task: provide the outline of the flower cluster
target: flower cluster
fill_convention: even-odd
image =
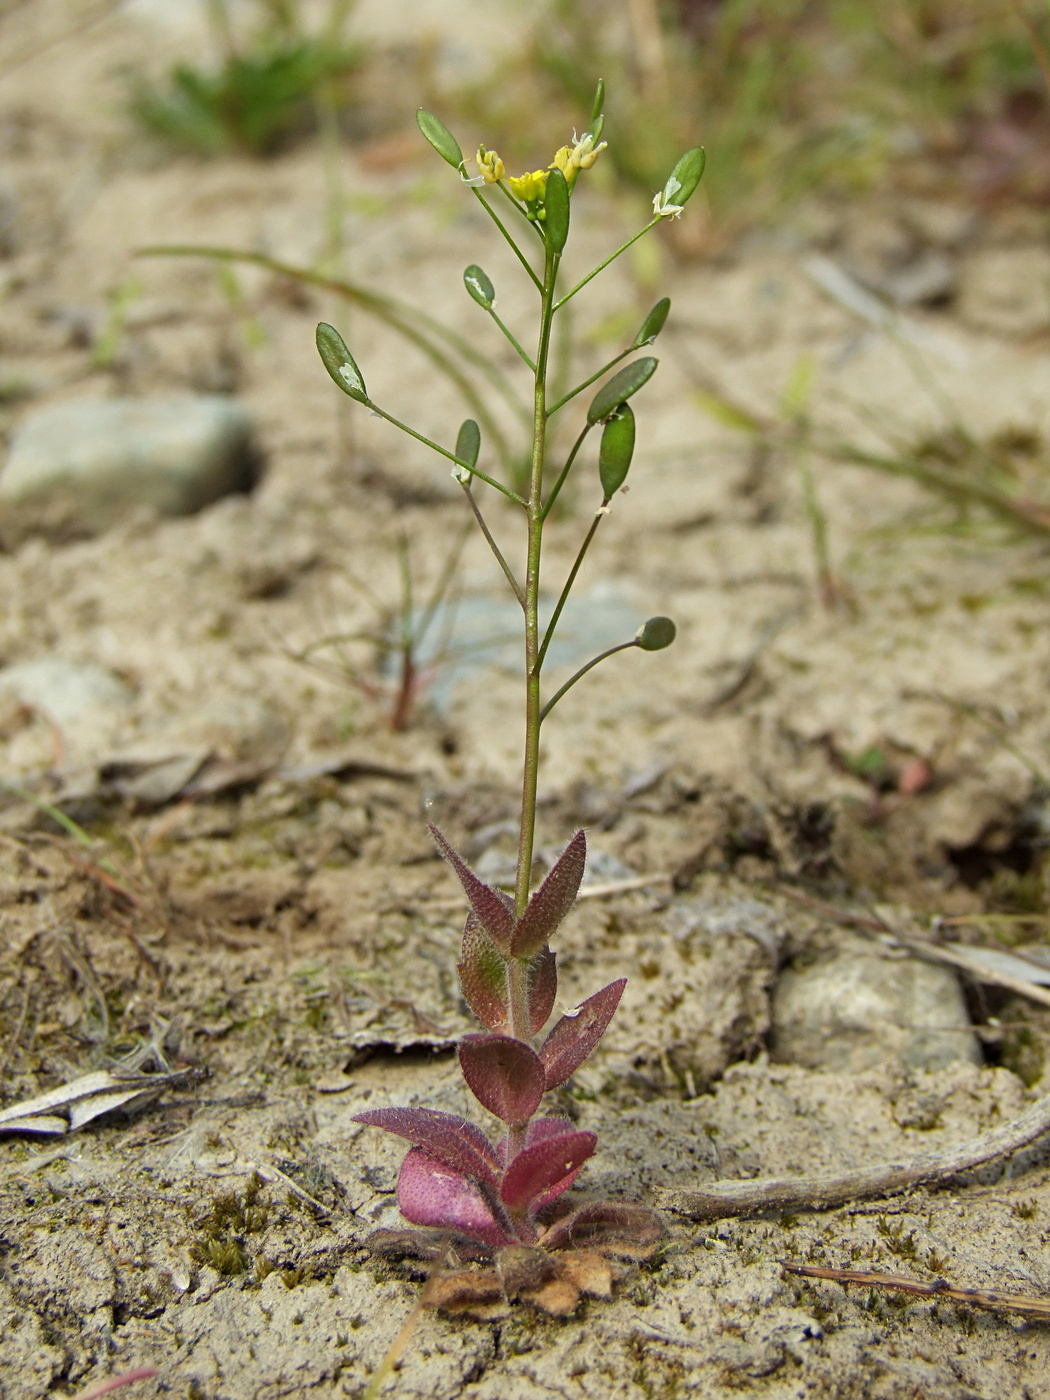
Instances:
[[[556,169],[561,171],[571,189],[581,170],[591,169],[608,143],[599,140],[601,125],[600,118],[594,132],[585,132],[582,137],[573,136],[573,144],[560,147],[548,168],[525,173],[519,176],[507,176],[504,162],[497,152],[480,145],[474,158],[480,174],[466,181],[473,186],[506,183],[507,188],[515,199],[525,206],[529,219],[543,222],[545,213],[543,204],[549,171]]]

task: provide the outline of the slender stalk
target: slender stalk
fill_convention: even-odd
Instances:
[[[525,506],[526,502],[523,498],[483,472],[458,458],[454,454],[410,427],[369,400],[367,405],[371,411],[455,464],[465,469],[496,489],[519,505]]]
[[[595,425],[588,422],[581,431],[551,492],[543,509],[543,518],[546,519],[558,496],[567,478],[576,456],[584,440],[591,429]]]
[[[502,234],[537,289],[544,295],[544,284],[537,275],[531,265],[502,221],[491,206],[478,189],[472,187],[474,194]]]
[[[491,317],[526,365],[535,374],[535,365],[530,357],[510,330],[491,306],[487,308]]]
[[[560,399],[547,410],[549,419],[559,410],[613,367],[639,347],[632,345],[622,351],[588,378]]]
[[[541,669],[548,649],[561,615],[586,554],[604,514],[605,502],[602,509],[597,513],[583,542],[561,592],[553,614],[547,626],[537,660],[537,668]]]
[[[640,230],[588,274],[567,293],[554,304],[554,311],[558,310],[617,258],[659,223],[661,216],[656,216]]]
[[[625,649],[637,646],[636,638],[614,646],[593,658],[576,672],[555,694],[542,709],[540,715],[541,723],[561,699],[579,680],[601,661]]]
[[[494,539],[474,497],[469,482],[462,485],[476,520],[482,532],[514,593],[517,600],[524,610],[526,605],[525,595],[509,564]]]

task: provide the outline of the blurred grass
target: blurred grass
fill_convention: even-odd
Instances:
[[[536,24],[528,54],[462,97],[464,108],[515,163],[534,163],[547,144],[556,148],[587,105],[599,75],[608,82],[608,158],[621,180],[651,196],[683,148],[699,140],[709,151],[703,190],[708,206],[672,229],[683,251],[703,252],[729,241],[740,229],[773,221],[809,192],[846,195],[887,181],[978,201],[1018,197],[1050,204],[1050,109],[1028,33],[1050,43],[1050,11],[1043,0],[1029,0],[1023,12],[1030,33],[1010,4],[975,0],[775,0],[630,0],[611,8],[605,0],[551,0]]]
[[[252,0],[250,24],[234,27],[226,0],[210,0],[208,7],[213,40],[223,57],[212,67],[199,67],[183,61],[175,64],[161,84],[136,74],[131,80],[130,111],[142,128],[175,148],[209,156],[235,151],[257,156],[271,155],[325,124],[325,113],[346,104],[351,95],[351,81],[363,58],[362,50],[344,38],[352,0],[330,0],[323,24],[310,30],[300,0]]]

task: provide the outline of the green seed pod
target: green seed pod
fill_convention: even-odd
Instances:
[[[316,332],[316,343],[321,358],[331,378],[342,391],[357,402],[368,404],[369,400],[361,373],[342,337],[331,325],[322,322],[318,324]]]
[[[631,349],[641,348],[653,343],[662,329],[667,319],[671,304],[670,299],[665,297],[655,304],[644,320],[632,344]]]
[[[605,85],[603,79],[599,79],[597,85],[591,115],[589,128],[593,135],[595,123],[601,115],[603,110],[605,97]]]
[[[675,640],[676,627],[672,619],[662,616],[656,616],[647,620],[636,634],[636,645],[647,651],[656,651],[666,648]]]
[[[436,116],[421,107],[417,112],[417,123],[424,137],[444,160],[456,169],[462,170],[465,162],[460,146],[450,131]]]
[[[495,299],[495,291],[491,281],[481,268],[476,265],[469,265],[463,275],[464,284],[469,295],[481,306],[487,310],[491,309]]]
[[[605,422],[599,450],[599,474],[605,504],[622,487],[627,476],[634,450],[636,431],[635,417],[629,405],[625,404]]]
[[[569,233],[570,203],[569,187],[561,170],[556,167],[548,172],[544,196],[545,220],[543,227],[545,240],[555,254],[560,254],[564,247]]]
[[[662,191],[663,204],[683,206],[695,191],[704,172],[706,157],[703,147],[695,147],[686,152],[677,162]]]
[[[599,142],[604,129],[605,121],[604,115],[600,115],[592,122],[590,133],[595,144]]]
[[[644,357],[626,366],[604,384],[595,396],[588,410],[588,422],[594,424],[609,417],[650,379],[659,363],[654,357]]]
[[[458,460],[472,468],[476,466],[480,450],[481,439],[479,425],[473,420],[469,419],[464,421],[459,431],[456,444],[455,455]]]

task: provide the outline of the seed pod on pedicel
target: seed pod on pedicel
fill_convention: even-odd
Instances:
[[[638,647],[647,651],[656,651],[664,649],[674,642],[676,634],[676,625],[669,617],[657,616],[647,620],[636,634],[635,642]]]
[[[665,297],[655,304],[644,320],[630,348],[637,349],[652,344],[660,333],[667,319],[671,305],[670,298]]]
[[[316,343],[321,358],[331,378],[341,390],[357,402],[365,403],[369,401],[362,375],[339,332],[328,323],[318,323],[316,334]]]
[[[555,254],[560,254],[564,248],[568,236],[570,215],[570,197],[568,184],[561,170],[556,167],[548,172],[544,194],[545,221],[543,225],[544,235],[548,245]]]
[[[599,475],[605,504],[623,486],[629,470],[635,443],[635,418],[632,410],[628,404],[624,404],[605,422],[599,452]]]
[[[677,162],[666,182],[662,192],[664,204],[683,206],[695,191],[704,172],[706,161],[706,153],[702,147],[695,147],[687,151]]]
[[[590,121],[590,129],[593,133],[594,125],[602,113],[604,105],[605,95],[605,87],[604,80],[600,78],[597,83]]]
[[[478,425],[474,420],[469,419],[464,421],[459,431],[456,444],[455,455],[458,460],[471,468],[476,467],[480,450],[481,437]]]
[[[424,137],[444,160],[456,169],[463,170],[464,158],[458,143],[450,131],[436,116],[421,107],[417,112],[417,123]]]
[[[609,417],[651,378],[659,363],[654,357],[644,357],[624,367],[598,390],[588,410],[587,419],[591,425]]]
[[[463,276],[464,284],[468,293],[474,301],[488,311],[492,308],[495,298],[495,290],[491,281],[482,269],[476,265],[470,265],[465,270]]]

